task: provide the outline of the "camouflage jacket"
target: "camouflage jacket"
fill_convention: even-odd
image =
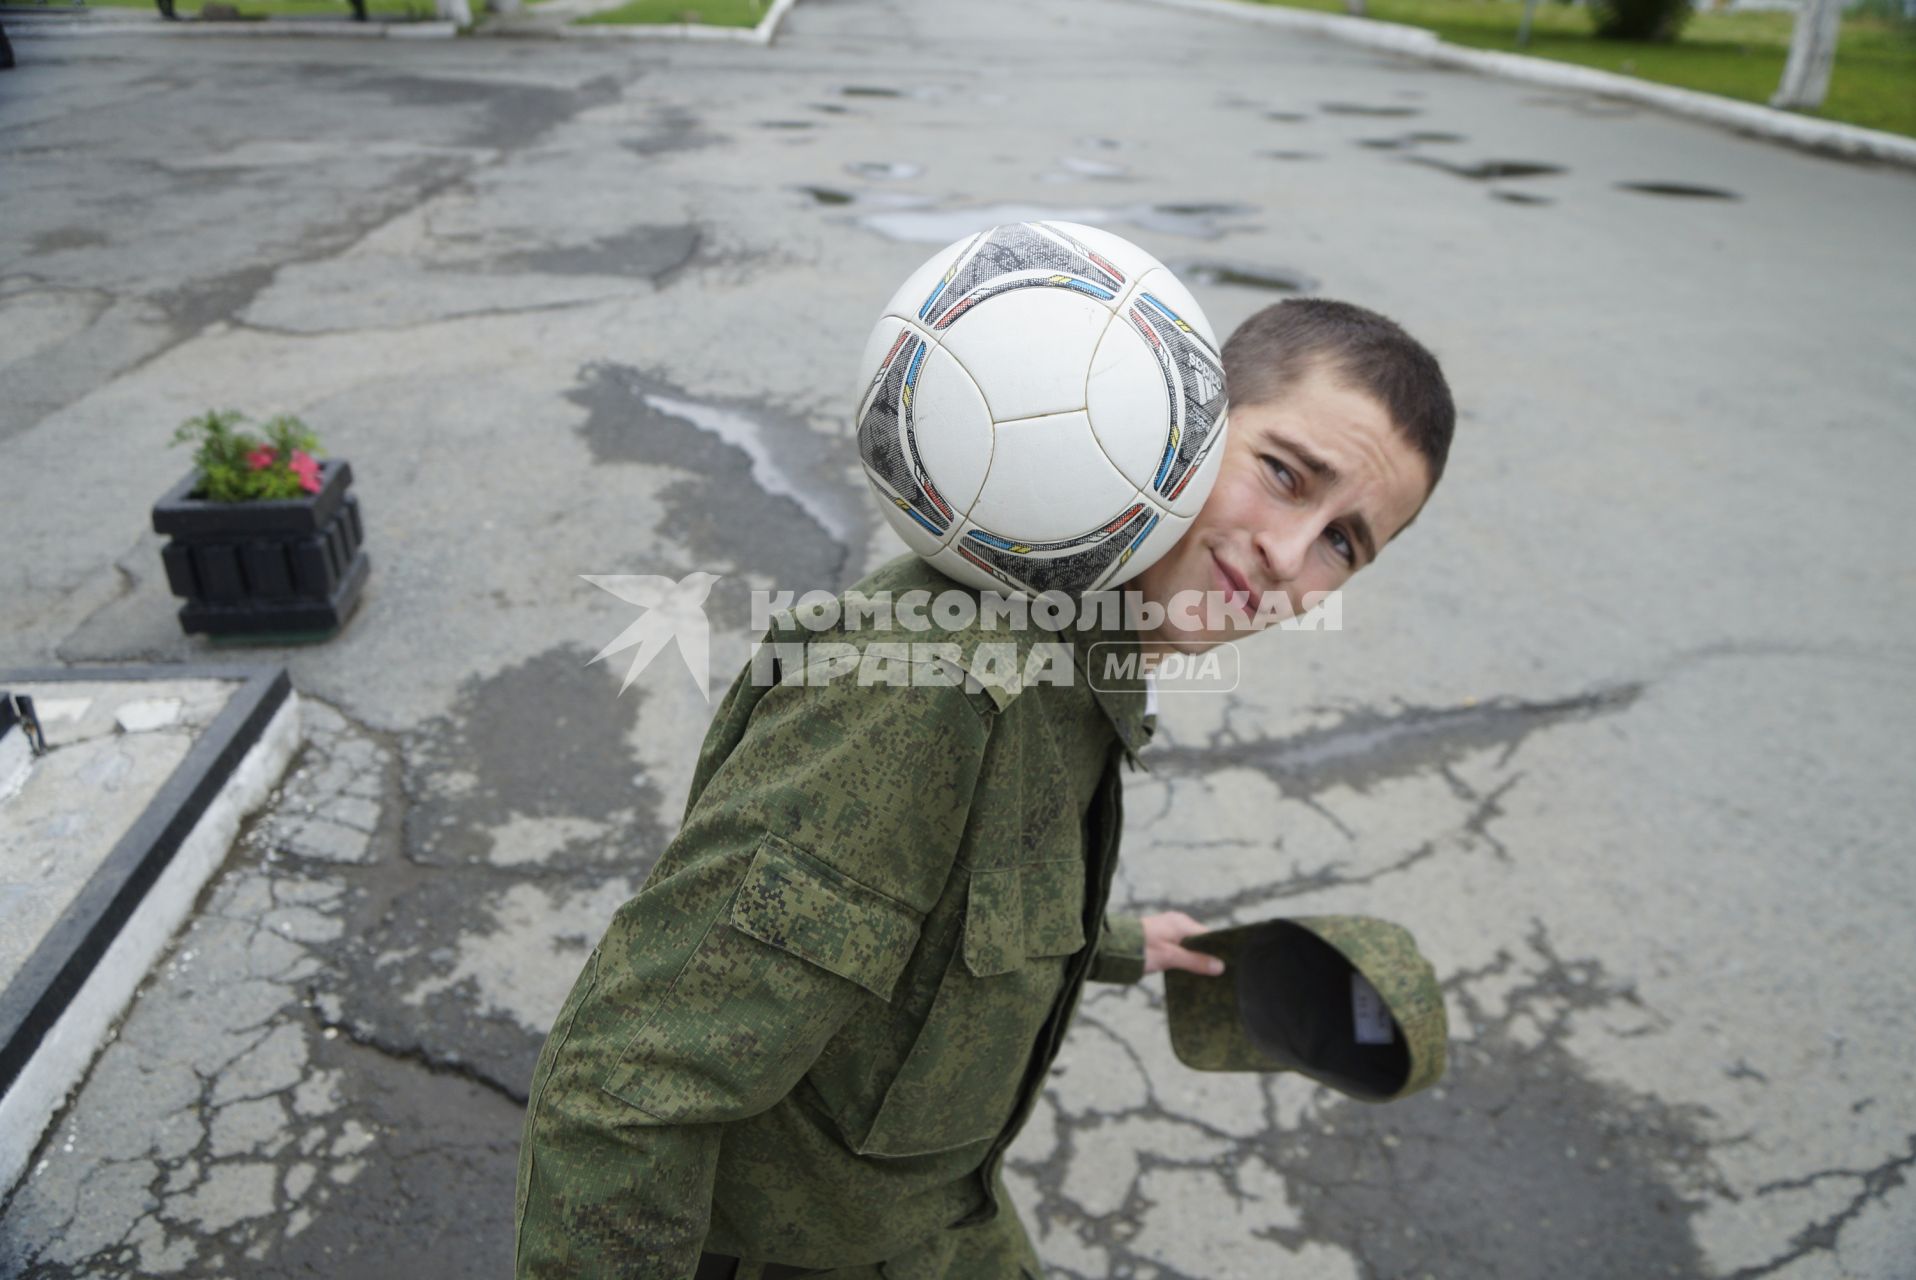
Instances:
[[[1143,972],[1142,930],[1135,919],[1105,916],[1121,829],[1121,766],[1147,739],[1141,680],[1088,680],[1091,643],[1137,647],[1130,630],[1009,633],[977,625],[909,635],[956,646],[958,681],[864,688],[848,675],[814,686],[788,668],[767,688],[743,671],[717,711],[700,753],[683,824],[638,895],[617,912],[556,1019],[533,1078],[516,1192],[518,1276],[689,1278],[701,1249],[813,1268],[854,1266],[924,1250],[926,1240],[1009,1213],[998,1176],[1006,1148],[1033,1108],[1086,979],[1134,982]],[[980,661],[983,643],[1016,641],[1019,653],[1064,639],[1075,665],[1068,679],[1032,683]],[[952,590],[956,584],[907,555],[858,584],[863,591]],[[771,636],[868,646],[902,633],[841,630]]]

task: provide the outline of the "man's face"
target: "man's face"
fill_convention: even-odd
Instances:
[[[1270,592],[1287,592],[1291,611],[1299,613],[1367,564],[1416,513],[1429,490],[1429,471],[1424,459],[1393,425],[1382,405],[1367,394],[1350,389],[1319,364],[1272,402],[1232,407],[1216,484],[1193,524],[1164,557],[1139,574],[1134,585],[1148,598],[1168,605],[1177,592],[1224,592],[1230,599],[1218,629],[1181,629],[1172,618],[1140,638],[1186,652],[1199,652],[1268,624],[1285,611]]]

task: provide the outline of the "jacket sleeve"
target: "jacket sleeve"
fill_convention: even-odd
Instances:
[[[791,1090],[844,1022],[868,1002],[887,1000],[950,873],[966,824],[991,718],[956,687],[862,687],[848,677],[816,688],[788,682],[764,691],[735,745],[713,771],[643,890],[616,913],[549,1036],[531,1087],[518,1179],[517,1273],[520,1278],[620,1276],[640,1280],[683,1280],[693,1274],[707,1229],[722,1125],[770,1108]]]
[[[1145,955],[1144,936],[1140,917],[1106,914],[1089,975],[1090,980],[1109,983],[1136,983],[1144,976]]]

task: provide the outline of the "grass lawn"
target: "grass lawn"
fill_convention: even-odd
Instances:
[[[222,0],[234,5],[245,19],[272,16],[327,16],[352,21],[352,10],[349,0]],[[436,16],[433,0],[367,0],[368,17],[374,20],[432,19]],[[86,8],[123,8],[159,13],[154,0],[87,0]],[[182,18],[198,17],[200,8],[199,0],[175,0],[175,11]],[[484,0],[469,0],[477,14]]]
[[[763,18],[770,5],[769,0],[679,0],[634,0],[623,6],[579,19],[574,25],[599,24],[628,25],[692,22],[715,26],[753,27]]]
[[[1518,0],[1367,0],[1368,17],[1426,28],[1457,45],[1524,54],[1632,75],[1650,81],[1766,104],[1780,81],[1793,29],[1794,15],[1780,12],[1695,13],[1676,42],[1666,44],[1596,39],[1584,8],[1549,0],[1537,6],[1530,47],[1519,50],[1515,41],[1523,6]],[[1916,28],[1876,17],[1853,15],[1844,17],[1829,92],[1822,108],[1809,115],[1916,136]],[[1345,12],[1342,0],[1254,0],[1335,13]]]

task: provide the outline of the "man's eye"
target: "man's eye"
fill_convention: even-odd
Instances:
[[[1264,454],[1263,459],[1268,465],[1277,479],[1287,490],[1295,489],[1295,479],[1293,473],[1283,462]]]
[[[1326,530],[1326,536],[1330,539],[1335,552],[1348,563],[1355,563],[1355,553],[1352,544],[1342,530],[1335,528]]]

